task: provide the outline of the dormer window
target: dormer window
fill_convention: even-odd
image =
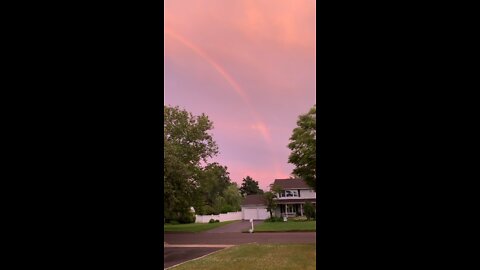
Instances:
[[[291,192],[290,190],[291,197],[298,197],[298,195],[297,190],[292,190]]]
[[[297,190],[285,190],[281,192],[280,192],[279,196],[280,198],[285,197],[299,197],[298,192]]]

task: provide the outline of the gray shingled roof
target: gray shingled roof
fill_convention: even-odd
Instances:
[[[242,206],[247,205],[266,205],[266,202],[263,194],[257,194],[255,195],[248,195],[246,196],[241,204]]]
[[[284,189],[293,189],[297,188],[302,189],[306,188],[308,189],[312,188],[310,187],[306,184],[304,180],[300,179],[296,178],[298,179],[275,179],[274,184],[275,185],[277,185]]]

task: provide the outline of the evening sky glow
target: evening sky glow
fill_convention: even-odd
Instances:
[[[261,188],[265,190],[277,178],[288,178],[294,166],[288,163],[289,150],[287,146],[299,115],[307,112],[315,103],[315,18],[315,0],[164,0],[164,104],[182,108],[196,115],[205,113],[215,125],[212,134],[219,147],[220,154],[212,160],[228,167],[231,179],[239,184],[248,175],[259,182]]]

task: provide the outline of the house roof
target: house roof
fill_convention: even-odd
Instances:
[[[297,178],[293,179],[276,179],[275,178],[274,185],[278,185],[280,187],[284,189],[310,189],[312,188],[308,186],[304,180]]]
[[[263,194],[256,194],[254,195],[248,195],[246,196],[241,204],[242,206],[247,205],[266,205],[266,201]]]

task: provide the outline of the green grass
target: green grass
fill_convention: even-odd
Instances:
[[[315,244],[246,244],[225,249],[200,259],[188,262],[173,268],[175,270],[221,270],[234,268],[236,270],[255,270],[259,269],[266,270],[283,270],[302,269],[311,270],[316,269],[316,248]]]
[[[164,232],[193,232],[191,233],[205,231],[235,222],[236,221],[225,221],[227,222],[209,223],[201,223],[179,224],[165,224],[164,227]]]
[[[282,232],[303,231],[316,231],[316,221],[289,221],[285,222],[281,221],[282,222],[264,222],[258,225],[254,226],[254,232]]]

